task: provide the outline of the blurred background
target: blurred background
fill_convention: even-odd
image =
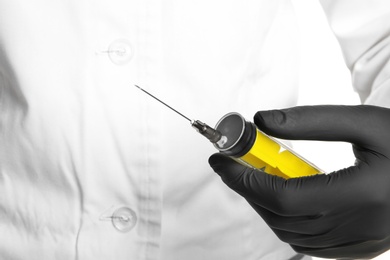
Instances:
[[[299,25],[301,48],[301,57],[300,88],[299,105],[306,105],[331,104],[338,104],[349,105],[360,104],[359,96],[352,90],[350,73],[345,64],[337,41],[328,25],[326,18],[318,1],[306,0],[292,0],[296,12]],[[350,144],[342,143],[338,143],[299,141],[292,144],[296,151],[327,172],[342,168],[348,167],[354,163],[354,158]],[[390,251],[374,259],[379,260],[390,259]],[[319,260],[322,258],[315,258],[315,260]]]

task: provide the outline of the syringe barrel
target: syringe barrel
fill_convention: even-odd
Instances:
[[[254,168],[263,170],[264,172],[282,177],[287,179],[290,178],[308,176],[323,173],[320,169],[299,155],[289,147],[274,138],[267,135],[259,130],[253,123],[246,121],[244,117],[237,113],[229,113],[222,117],[217,124],[215,129],[226,137],[227,141],[221,147],[217,142],[213,145],[222,153],[232,157],[244,164]]]

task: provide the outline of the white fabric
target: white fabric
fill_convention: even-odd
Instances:
[[[135,88],[132,84],[138,84],[189,116],[213,125],[227,112],[239,111],[249,118],[259,109],[295,105],[296,91],[294,20],[289,2],[280,0],[218,1],[201,0],[195,1],[120,0],[100,1],[70,0],[0,1],[0,79],[1,107],[0,128],[1,132],[0,185],[0,259],[138,259],[287,259],[295,254],[289,246],[281,242],[242,198],[226,187],[208,165],[208,157],[216,151],[210,143],[192,129],[188,122]],[[110,222],[114,212],[122,207],[130,208],[136,215],[137,221],[132,231],[120,232]]]
[[[297,69],[295,21],[289,1],[281,0],[200,0],[196,1],[120,0],[100,1],[70,0],[0,1],[0,259],[7,259],[228,259],[287,259],[295,255],[290,247],[279,241],[244,200],[226,187],[208,165],[207,159],[215,150],[204,138],[195,133],[187,122],[132,86],[138,84],[187,115],[213,125],[226,112],[237,111],[249,119],[257,110],[294,106],[297,93]],[[136,216],[134,229],[126,232],[119,231],[111,223],[114,212],[122,207],[132,210]],[[367,44],[350,54],[346,51],[348,65],[353,65]],[[325,7],[330,13],[341,14],[358,2],[354,2],[334,12],[330,5]],[[356,86],[357,90],[370,92],[371,88]],[[337,1],[327,1],[335,6]],[[338,21],[336,14],[331,20]],[[348,25],[342,29],[348,32]]]

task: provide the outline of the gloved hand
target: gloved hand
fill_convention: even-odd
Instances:
[[[228,186],[245,198],[282,241],[290,244],[295,251],[309,255],[327,258],[346,258],[363,259],[375,257],[390,248],[390,109],[371,106],[314,106],[310,107],[297,107],[289,109],[258,112],[253,120],[259,129],[272,136],[285,139],[344,141],[352,143],[356,161],[354,166],[327,174],[285,180],[285,179],[248,168],[221,154],[213,154],[209,160],[210,165]]]

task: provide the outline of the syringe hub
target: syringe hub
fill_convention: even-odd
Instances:
[[[198,120],[192,120],[191,123],[192,127],[196,129],[199,133],[205,137],[211,142],[218,145],[218,146],[223,147],[227,140],[227,138],[226,137],[222,135],[220,131],[216,130],[204,123]]]

